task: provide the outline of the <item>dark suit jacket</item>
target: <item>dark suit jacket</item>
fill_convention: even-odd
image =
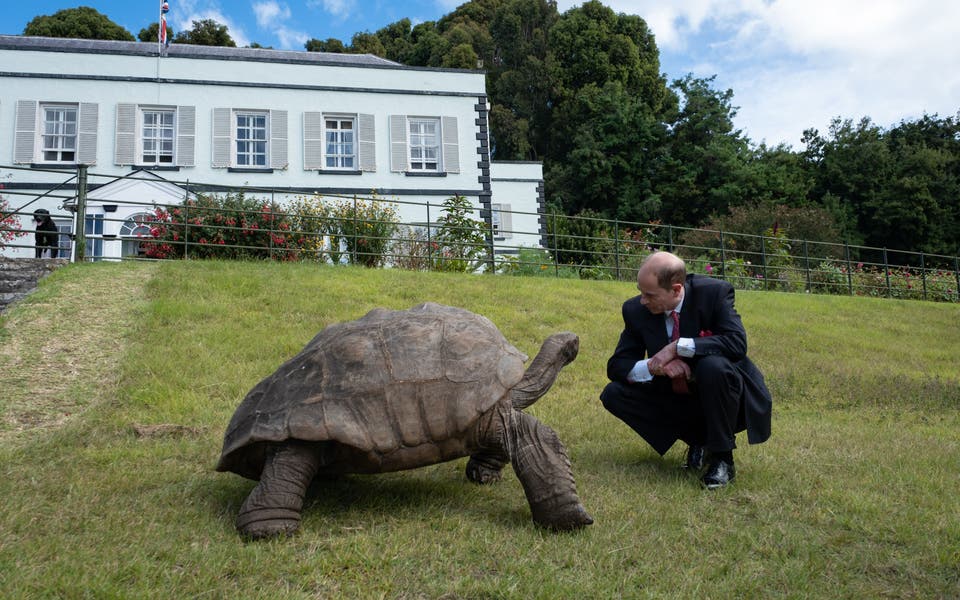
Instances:
[[[747,356],[747,336],[740,317],[734,307],[735,291],[728,282],[699,275],[688,275],[684,285],[685,294],[680,316],[680,337],[695,338],[696,356],[686,360],[693,366],[700,356],[720,354],[731,360],[743,379],[742,410],[750,443],[761,443],[770,436],[772,400],[761,372]],[[611,381],[627,383],[627,376],[637,361],[653,356],[669,342],[663,314],[653,314],[640,303],[640,295],[626,301],[622,308],[624,328],[613,356],[608,360],[607,373]],[[631,384],[661,386],[665,392],[671,388],[666,377],[656,377],[654,381],[646,384]]]

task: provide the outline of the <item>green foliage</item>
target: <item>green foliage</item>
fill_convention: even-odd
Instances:
[[[289,217],[276,203],[246,196],[243,191],[221,195],[198,195],[177,206],[155,208],[155,219],[151,224],[151,235],[154,241],[145,242],[146,256],[159,259],[194,258],[296,260],[299,256]]]
[[[6,243],[10,242],[21,236],[27,235],[27,232],[21,230],[21,226],[19,217],[12,213],[16,212],[10,205],[7,199],[0,193],[0,249],[2,249]],[[11,178],[11,173],[0,177],[0,179]],[[0,184],[0,189],[3,189],[3,184]]]
[[[141,29],[138,34],[137,39],[142,42],[152,42],[156,43],[158,40],[159,26],[159,22],[153,22],[148,27]],[[174,33],[172,28],[167,24],[167,40],[174,40]]]
[[[22,35],[31,36],[109,40],[134,41],[133,35],[128,31],[95,9],[87,6],[60,10],[52,15],[37,16],[27,23]]]
[[[312,38],[305,43],[305,49],[309,52],[345,53],[347,49],[343,42],[336,38],[329,38],[326,40],[321,40],[314,38]]]
[[[462,196],[456,195],[443,202],[442,216],[437,219],[438,227],[433,235],[431,245],[434,269],[441,271],[460,272],[473,272],[479,269],[487,256],[487,225],[482,221],[474,219],[470,216],[475,210],[469,200]]]
[[[398,228],[396,207],[375,199],[367,200],[354,198],[353,200],[338,200],[333,203],[329,214],[330,218],[328,233],[331,237],[331,248],[343,246],[348,262],[369,267],[378,267],[384,265],[394,235]],[[339,256],[331,255],[335,263],[339,263]]]
[[[227,47],[236,47],[236,43],[229,34],[227,26],[219,23],[213,19],[192,20],[192,26],[190,30],[185,30],[178,32],[173,40],[174,43]]]

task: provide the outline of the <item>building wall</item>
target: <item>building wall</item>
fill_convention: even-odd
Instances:
[[[174,168],[165,166],[153,171],[167,181],[198,191],[237,186],[255,186],[279,200],[303,194],[376,196],[385,200],[398,200],[402,221],[426,222],[425,210],[408,203],[439,203],[455,194],[466,196],[488,220],[495,187],[508,195],[511,209],[537,213],[539,198],[529,183],[542,178],[538,164],[529,164],[522,175],[509,174],[504,182],[492,182],[489,152],[485,75],[477,71],[408,68],[378,57],[172,45],[167,56],[158,56],[155,44],[0,36],[0,165],[42,166],[33,161],[25,164],[15,150],[18,103],[25,100],[96,105],[96,152],[90,168],[92,187],[129,174],[138,166],[117,163],[118,123],[124,116],[122,105],[188,107],[194,116],[193,165]],[[216,108],[283,112],[286,122],[286,143],[270,141],[274,149],[283,149],[286,157],[270,170],[216,167]],[[373,170],[350,169],[340,172],[305,168],[305,125],[308,113],[342,114],[370,120],[372,127]],[[456,123],[456,135],[443,141],[456,144],[456,167],[440,174],[399,172],[392,166],[391,119],[393,115],[442,118],[443,131],[448,134]],[[4,181],[7,190],[39,194],[67,178],[61,173],[9,170]],[[60,214],[62,198],[46,197],[33,202],[29,209],[44,208]],[[23,204],[24,197],[7,197],[15,207]],[[510,171],[525,170],[517,164]]]

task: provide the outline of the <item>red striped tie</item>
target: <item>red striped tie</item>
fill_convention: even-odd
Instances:
[[[674,393],[681,394],[689,394],[689,389],[685,378],[681,376],[671,380],[671,383]],[[671,314],[673,322],[673,328],[671,336],[671,342],[675,342],[679,339],[680,335],[679,317],[677,311],[673,310]]]

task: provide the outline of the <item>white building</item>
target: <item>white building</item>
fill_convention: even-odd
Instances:
[[[475,71],[407,67],[375,56],[173,45],[161,54],[154,43],[0,36],[0,182],[10,206],[28,213],[42,207],[53,213],[62,231],[75,227],[63,205],[77,194],[76,165],[88,165],[87,231],[91,240],[86,256],[118,257],[136,252],[137,219],[154,203],[180,202],[189,192],[251,186],[266,190],[279,201],[298,195],[360,196],[396,201],[403,223],[426,224],[425,202],[431,203],[430,220],[435,221],[442,201],[454,195],[466,196],[493,230],[496,253],[516,253],[518,246],[540,246],[544,234],[542,170],[539,163],[495,163],[490,160],[488,108],[484,73]],[[33,256],[32,248],[6,248],[7,256]],[[22,216],[22,229],[33,230],[33,222]]]

